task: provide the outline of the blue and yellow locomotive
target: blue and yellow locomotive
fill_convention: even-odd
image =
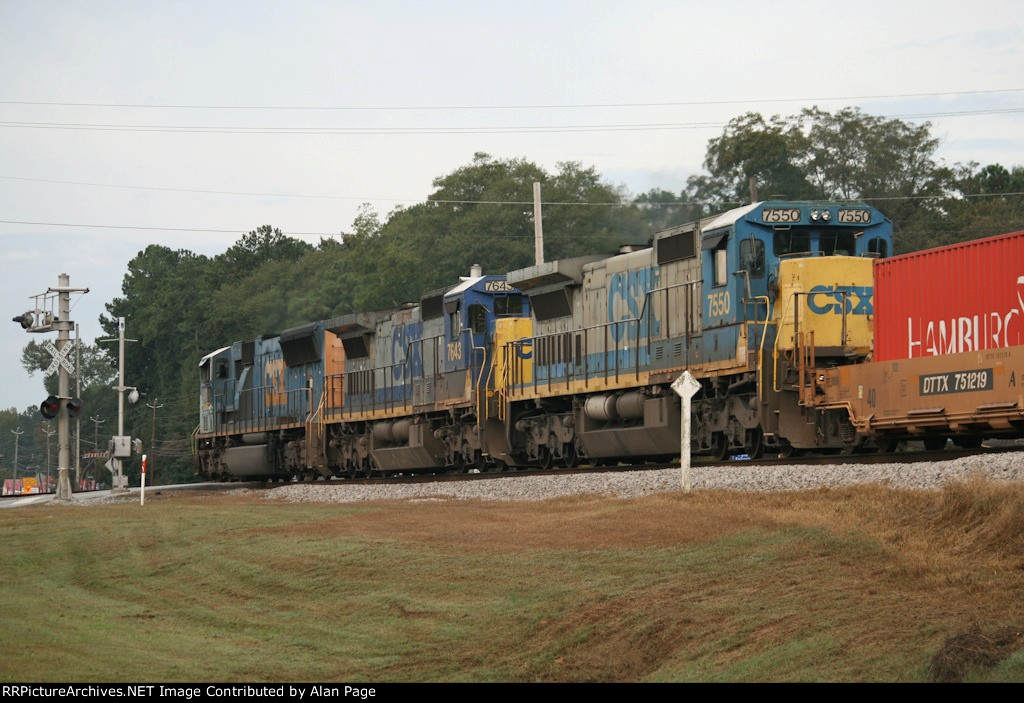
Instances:
[[[203,358],[196,470],[208,477],[357,476],[375,472],[471,470],[635,461],[679,454],[680,404],[669,385],[686,369],[702,382],[692,417],[694,449],[724,457],[730,453],[854,448],[859,439],[840,411],[815,409],[813,400],[824,392],[815,369],[863,361],[871,352],[872,258],[887,256],[892,248],[891,223],[877,210],[861,203],[769,201],[754,204],[657,233],[647,245],[624,247],[620,253],[555,261],[497,276],[474,272],[457,285],[425,294],[417,304],[398,309],[347,315],[226,347]]]
[[[518,358],[525,347],[532,349],[531,361],[509,362],[508,381],[501,391],[508,403],[506,431],[512,459],[571,465],[584,455],[597,462],[667,457],[679,452],[679,403],[669,386],[685,369],[701,381],[702,392],[695,398],[693,424],[694,449],[722,457],[739,452],[759,456],[766,448],[783,452],[804,448],[849,449],[856,438],[843,418],[807,410],[809,393],[820,393],[811,372],[815,367],[861,362],[871,350],[872,258],[887,256],[892,247],[891,223],[875,209],[859,203],[772,202],[757,203],[658,233],[648,247],[626,247],[620,255],[556,261],[509,273],[507,280],[529,296],[534,314],[528,334],[518,328],[496,340],[506,360]]]
[[[261,478],[350,476],[369,475],[372,471],[445,470],[488,467],[482,441],[488,389],[492,386],[493,339],[496,321],[529,315],[529,300],[508,284],[504,275],[483,275],[476,269],[457,285],[425,294],[417,304],[381,311],[344,315],[221,349],[201,359],[201,422],[196,438],[197,472],[209,478]]]

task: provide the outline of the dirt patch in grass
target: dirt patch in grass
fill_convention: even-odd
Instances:
[[[1024,642],[1024,633],[1020,628],[1006,627],[985,631],[977,626],[948,638],[932,660],[929,671],[930,681],[939,683],[960,682],[969,670],[993,667],[1019,649]]]

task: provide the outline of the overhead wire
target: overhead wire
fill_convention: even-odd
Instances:
[[[328,199],[364,202],[388,202],[428,204],[487,205],[514,205],[533,206],[533,200],[478,200],[431,198],[406,198],[363,196],[321,195],[297,194],[251,191],[239,191],[128,185],[0,175],[0,179],[66,185],[165,192],[302,199]],[[602,206],[625,207],[635,205],[645,207],[696,205],[716,205],[720,203],[708,201],[625,202],[621,201],[542,201],[543,206]],[[943,195],[924,195],[920,196],[894,196],[860,197],[855,200],[894,200],[947,198],[953,196]],[[955,197],[994,197],[1024,194],[1024,192],[1008,192],[1004,193],[979,193],[959,194]],[[223,232],[223,230],[201,230],[213,232]]]
[[[507,134],[648,131],[699,129],[721,129],[729,123],[720,121],[712,122],[678,122],[656,123],[513,126],[369,127],[284,127],[262,126],[255,127],[196,125],[161,125],[0,121],[0,127],[15,128],[131,132],[201,133],[206,134],[268,134],[291,135],[387,135],[392,136],[411,135]],[[1024,108],[991,108],[987,109],[916,113],[878,116],[888,119],[912,119],[1022,113]]]
[[[219,105],[81,102],[0,100],[0,105],[115,108],[222,110],[307,111],[410,111],[551,109],[662,107],[679,107],[744,104],[853,100],[864,100],[1014,93],[1024,92],[1024,88],[1005,88],[956,91],[905,93],[803,98],[778,98],[678,101],[588,103],[540,104],[474,105],[369,105],[357,106]]]

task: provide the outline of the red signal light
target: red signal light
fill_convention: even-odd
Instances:
[[[57,417],[60,407],[59,399],[55,396],[51,395],[44,400],[40,405],[40,412],[45,418],[50,419]]]

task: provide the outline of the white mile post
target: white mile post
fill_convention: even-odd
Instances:
[[[671,384],[671,388],[681,399],[682,404],[681,411],[681,487],[684,492],[689,492],[691,488],[690,466],[691,462],[691,400],[693,396],[701,387],[699,382],[686,370]]]

